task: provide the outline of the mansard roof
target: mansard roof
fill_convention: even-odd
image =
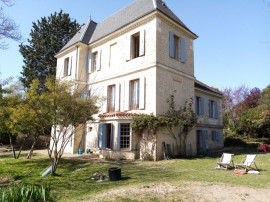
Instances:
[[[87,24],[83,25],[79,31],[60,51],[61,52],[67,48],[73,45],[78,42],[81,42],[86,44],[90,44],[114,32],[135,21],[155,11],[159,11],[165,15],[191,33],[196,36],[193,32],[191,32],[183,22],[172,12],[162,0],[137,0],[132,3],[124,8],[115,13],[98,24],[94,22],[90,18]]]

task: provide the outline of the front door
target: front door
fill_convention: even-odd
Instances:
[[[197,154],[201,154],[206,152],[206,131],[204,130],[197,130],[197,134],[196,132],[197,138],[196,138],[197,140]]]

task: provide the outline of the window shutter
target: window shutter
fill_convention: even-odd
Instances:
[[[130,89],[130,82],[128,81],[125,82],[125,87],[124,92],[125,90],[124,95],[125,99],[124,100],[124,109],[125,111],[129,110],[130,98],[130,91],[129,93]]]
[[[122,81],[120,87],[120,111],[124,111],[125,96],[125,87],[124,89],[125,85],[124,81]]]
[[[211,115],[212,113],[211,101],[210,99],[208,104],[209,106],[209,117],[212,118],[211,116],[213,115]]]
[[[101,54],[100,49],[97,53],[97,57],[96,66],[96,70],[100,69],[98,70],[100,70],[101,61],[99,60],[101,59],[100,52]]]
[[[103,102],[103,106],[102,110],[103,108],[102,112],[105,113],[107,112],[107,98],[108,100],[107,95],[107,87],[108,89],[107,85],[105,85],[103,90],[104,90],[103,94],[104,98]]]
[[[216,101],[214,102],[215,114],[215,118],[218,119],[218,102]]]
[[[115,111],[120,111],[120,105],[119,107],[120,103],[120,84],[116,84],[115,95]]]
[[[98,139],[98,147],[101,149],[105,149],[106,135],[106,124],[99,124]]]
[[[118,130],[117,135],[117,150],[120,150],[120,135],[121,129],[121,125],[122,124],[118,123],[118,128],[117,132]]]
[[[140,89],[139,90],[139,109],[145,109],[145,79],[146,81],[145,77],[141,77],[139,83],[140,81],[139,86]]]
[[[71,55],[70,59],[70,63],[68,67],[69,67],[68,70],[68,75],[70,76],[71,75],[72,65],[72,61],[73,57]]]
[[[181,41],[181,62],[185,62],[186,60],[186,52],[185,43],[185,39],[181,37],[180,39]]]
[[[215,141],[216,139],[216,131],[211,131],[212,139],[212,141]]]
[[[197,106],[197,96],[195,96],[195,114],[198,115],[197,112],[198,108],[197,110],[198,107]]]
[[[102,56],[102,50],[100,49],[99,51],[98,58],[97,71],[100,71],[101,70]]]
[[[114,127],[112,123],[111,125],[111,129],[110,140],[110,148],[113,149],[113,139],[114,129],[113,131]]]
[[[127,49],[126,52],[127,56],[126,54],[126,59],[128,62],[131,58],[131,42],[132,38],[129,34],[127,37],[126,44]]]
[[[65,76],[65,65],[63,65],[61,69],[62,69],[61,76],[61,78],[64,78]],[[65,62],[64,61],[64,63],[65,63]]]
[[[206,130],[202,130],[202,151],[205,152],[206,152]]]
[[[140,47],[138,48],[140,48],[139,52],[139,56],[141,56],[145,55],[145,30],[141,30],[140,33]]]
[[[205,115],[204,104],[204,99],[202,96],[200,99],[200,113],[201,115]]]
[[[221,137],[220,136],[220,131],[216,131],[216,140],[219,141],[220,141]]]
[[[88,66],[87,73],[91,73],[91,71],[92,61],[91,63],[92,54],[90,51],[88,54]]]
[[[169,32],[169,47],[170,45],[169,50],[169,54],[171,58],[174,58],[174,34],[171,32]]]

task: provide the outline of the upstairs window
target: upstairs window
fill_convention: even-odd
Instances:
[[[93,53],[92,54],[92,65],[91,72],[95,72],[97,70],[97,66],[98,54],[99,53],[95,52]]]
[[[196,96],[195,99],[195,111],[196,115],[204,115],[204,98],[202,97]]]
[[[130,82],[130,109],[133,110],[139,109],[139,96],[140,92],[139,90],[140,88],[139,83],[140,85],[139,79],[135,80],[134,80]]]
[[[140,43],[140,33],[135,33],[137,34],[132,35],[131,44],[132,42],[131,47],[132,47],[131,52],[131,57],[132,59],[135,58],[139,57]]]
[[[71,66],[72,62],[70,62],[70,58],[68,57],[69,58],[65,58],[64,63],[64,77],[72,75],[71,74]]]
[[[145,30],[141,30],[141,31],[134,34],[130,36],[128,36],[128,40],[127,44],[128,48],[127,53],[127,61],[131,60],[129,59],[134,59],[141,56],[145,55]]]
[[[176,60],[180,61],[184,63],[186,60],[185,40],[184,38],[176,36],[173,32],[169,32],[169,53],[170,57]]]
[[[114,112],[115,110],[115,85],[110,85],[112,86],[108,86],[108,97],[107,102],[108,102],[107,104],[108,108],[108,112]]]
[[[209,118],[213,118],[218,119],[218,105],[217,101],[209,100]]]

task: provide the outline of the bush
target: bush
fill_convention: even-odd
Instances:
[[[226,137],[224,140],[224,146],[245,146],[246,144],[246,142],[242,139],[237,137],[233,137],[229,136],[230,137]]]
[[[50,192],[50,188],[48,185],[42,186],[31,185],[19,184],[21,185],[11,186],[10,186],[6,188],[0,188],[0,200],[1,202],[12,201],[34,202],[53,201]]]

